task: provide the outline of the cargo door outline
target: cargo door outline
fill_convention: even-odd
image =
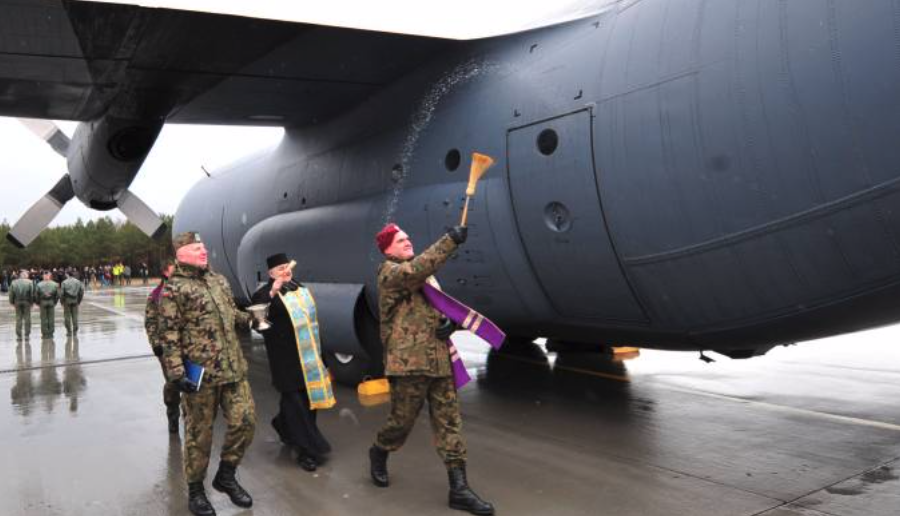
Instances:
[[[608,222],[603,211],[595,167],[593,140],[593,113],[590,107],[507,129],[507,173],[511,203],[518,233],[533,272],[548,301],[559,316],[570,319],[649,323],[649,319],[625,273],[608,230]],[[538,134],[551,128],[557,137],[557,144],[549,154],[538,150]],[[578,279],[558,276],[559,264],[570,260],[580,270]],[[564,224],[551,224],[548,220],[559,220],[559,211],[569,217]]]

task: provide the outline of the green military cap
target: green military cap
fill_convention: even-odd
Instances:
[[[180,233],[173,238],[173,246],[176,251],[181,247],[191,244],[196,243],[202,243],[199,233],[192,231],[188,231]]]

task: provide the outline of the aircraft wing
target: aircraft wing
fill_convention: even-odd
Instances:
[[[434,55],[456,45],[459,41],[213,14],[69,0],[0,0],[0,116],[89,121],[106,114],[131,120],[164,119],[170,123],[250,125],[303,125],[322,121],[349,108]]]

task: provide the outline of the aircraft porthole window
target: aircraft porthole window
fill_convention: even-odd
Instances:
[[[283,193],[283,198],[286,199],[287,199],[288,195],[288,193],[286,192]]]
[[[305,197],[302,197],[301,200],[301,205],[305,205],[307,201]]]
[[[537,138],[537,146],[542,155],[548,156],[554,153],[558,146],[558,134],[552,129],[547,128],[540,132]]]
[[[241,221],[242,225],[246,225],[247,223],[247,214],[245,213],[243,213],[241,217]]]
[[[447,170],[451,172],[457,170],[460,164],[461,160],[461,155],[459,150],[454,148],[449,151],[446,155],[444,164]]]

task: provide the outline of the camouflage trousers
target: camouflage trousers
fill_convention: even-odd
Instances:
[[[40,306],[40,312],[41,334],[42,337],[52,337],[55,330],[55,308],[52,304],[48,306]]]
[[[222,461],[238,465],[254,436],[256,421],[255,406],[247,379],[238,382],[219,385],[204,384],[199,392],[182,396],[185,412],[184,468],[186,481],[190,483],[203,481],[206,476],[212,444],[213,424],[220,406],[227,424],[227,429],[220,457]]]
[[[164,365],[161,357],[158,357],[162,371],[164,383],[163,386],[163,399],[164,403],[167,408],[167,416],[174,417],[178,414],[181,398],[181,393],[177,388],[174,383],[167,381]]]
[[[64,322],[67,335],[72,335],[76,334],[78,330],[79,308],[79,304],[63,304],[64,318]]]
[[[16,336],[21,339],[23,336],[23,325],[24,327],[24,336],[26,337],[30,336],[31,328],[31,311],[32,305],[30,304],[15,304],[16,318]]]
[[[391,392],[391,412],[387,422],[377,435],[375,444],[384,450],[396,451],[404,444],[427,398],[434,444],[440,457],[448,468],[464,466],[466,461],[466,447],[462,435],[462,423],[457,394],[452,377],[404,376],[389,377]]]

